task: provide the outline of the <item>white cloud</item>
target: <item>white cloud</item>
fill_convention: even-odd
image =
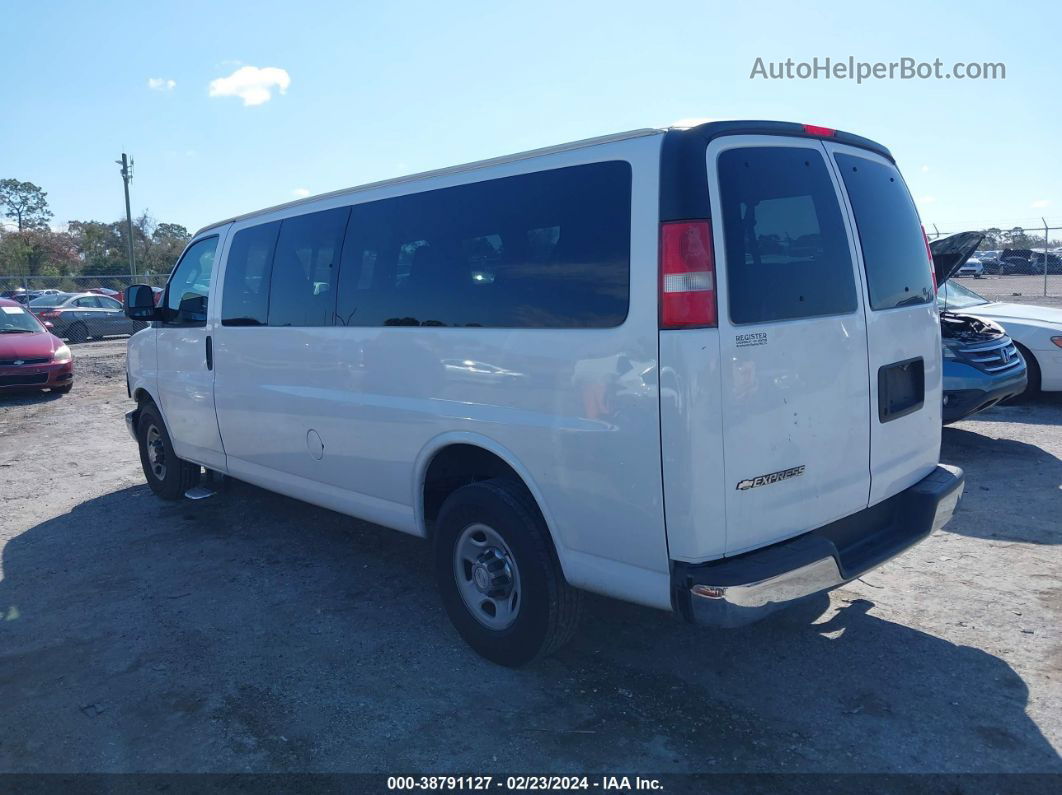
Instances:
[[[921,167],[921,171],[922,173],[926,173],[930,171],[930,167],[928,165],[924,164]]]
[[[235,70],[231,75],[212,80],[209,85],[209,97],[223,97],[234,96],[242,99],[244,106],[257,106],[269,101],[275,87],[281,95],[285,93],[291,82],[288,72],[282,68],[268,67],[243,66]]]
[[[308,197],[311,193],[309,189],[303,187],[299,187],[292,191],[293,195],[298,198],[303,198]]]
[[[152,78],[148,78],[147,85],[150,90],[162,92],[169,92],[174,90],[176,83],[173,79],[167,79],[159,77],[154,77]]]
[[[1030,207],[1036,209],[1045,208],[1051,204],[1050,200],[1046,199],[1038,199],[1031,203]]]

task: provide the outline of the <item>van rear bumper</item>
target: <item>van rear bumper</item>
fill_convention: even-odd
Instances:
[[[949,522],[963,492],[964,476],[959,467],[940,465],[926,478],[881,503],[784,542],[736,556],[697,565],[675,561],[672,565],[672,599],[675,610],[692,623],[720,627],[736,627],[755,622],[792,601],[812,594],[829,591],[877,567],[916,544]]]

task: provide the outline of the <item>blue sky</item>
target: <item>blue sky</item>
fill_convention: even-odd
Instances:
[[[1041,215],[1062,226],[1062,105],[1059,98],[1062,3],[1022,3],[730,3],[420,2],[182,2],[6,4],[0,20],[5,45],[0,52],[0,174],[34,182],[47,189],[57,224],[73,219],[116,220],[124,211],[116,157],[124,150],[134,155],[133,208],[194,229],[216,219],[291,199],[300,191],[318,192],[585,137],[694,117],[782,119],[838,127],[876,139],[893,149],[926,221],[946,232],[985,225],[1036,227]],[[768,81],[748,78],[755,60],[848,58],[890,62],[906,56],[922,61],[1005,62],[1006,80]],[[249,94],[231,78],[210,96],[210,84],[247,66],[276,70],[249,75],[270,85]]]

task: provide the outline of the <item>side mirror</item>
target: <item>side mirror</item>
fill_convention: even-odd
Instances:
[[[153,321],[159,319],[159,313],[154,301],[154,293],[151,287],[147,285],[132,285],[125,292],[125,313],[128,318],[143,321]]]

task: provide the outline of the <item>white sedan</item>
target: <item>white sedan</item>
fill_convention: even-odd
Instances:
[[[1028,365],[1028,386],[1025,395],[1041,391],[1062,391],[1062,309],[1036,305],[1008,303],[991,301],[966,287],[949,280],[941,286],[937,298],[940,309],[959,310],[965,313],[988,318],[1001,324],[1020,350]]]
[[[984,266],[980,259],[971,257],[960,267],[956,274],[958,276],[972,276],[976,278],[981,278],[984,274]]]

